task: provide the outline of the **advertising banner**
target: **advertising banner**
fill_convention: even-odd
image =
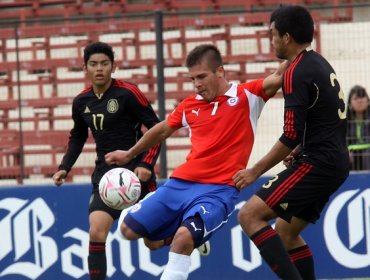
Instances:
[[[87,272],[87,260],[89,240],[88,227],[88,206],[91,189],[91,185],[66,185],[58,188],[54,186],[29,186],[0,188],[0,280],[22,280],[31,279],[50,280],[89,279]],[[316,225],[309,225],[303,234],[315,257],[316,274],[318,279],[334,279],[370,277],[370,174],[351,174],[345,183],[331,198]],[[189,276],[190,280],[213,279],[217,280],[258,279],[277,279],[264,262],[256,248],[242,231],[237,221],[237,212],[245,202],[268,178],[261,178],[253,185],[242,191],[236,211],[231,215],[229,222],[211,238],[211,255],[202,258],[196,250],[192,254],[191,272]],[[142,241],[128,241],[120,238],[115,223],[108,237],[106,251],[107,255],[108,279],[125,279],[144,280],[159,279],[167,261],[169,246],[155,251],[150,251]]]

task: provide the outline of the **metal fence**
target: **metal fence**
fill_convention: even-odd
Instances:
[[[65,151],[68,139],[68,133],[72,126],[71,105],[73,98],[89,84],[82,71],[82,52],[87,43],[99,40],[111,44],[115,52],[116,60],[119,68],[113,77],[136,83],[145,94],[162,119],[186,96],[192,93],[193,85],[186,75],[187,70],[184,63],[187,52],[200,43],[212,43],[217,45],[223,54],[228,80],[238,82],[264,77],[272,71],[278,64],[270,45],[268,30],[268,16],[278,1],[271,1],[272,4],[261,7],[246,6],[247,1],[239,1],[240,8],[236,10],[228,6],[210,9],[205,6],[189,7],[193,1],[177,1],[183,3],[188,3],[188,9],[152,12],[128,11],[124,14],[107,13],[100,10],[90,15],[82,13],[74,17],[52,15],[49,8],[47,17],[2,20],[0,30],[0,132],[0,185],[33,184],[51,183],[50,177],[56,170]],[[370,90],[370,35],[370,5],[359,1],[347,1],[343,4],[333,6],[334,1],[328,1],[332,5],[308,6],[314,16],[316,24],[314,48],[328,59],[336,70],[346,95],[354,84],[359,84]],[[283,118],[283,101],[280,93],[266,104],[260,119],[256,141],[250,161],[251,165],[267,152],[282,132]],[[189,149],[188,131],[181,130],[168,139],[157,169],[159,177],[164,178],[171,173],[172,169],[183,161]],[[93,142],[90,137],[69,177],[72,182],[89,182],[94,163],[95,153]],[[276,172],[284,168],[280,165],[270,171]],[[100,5],[116,4],[113,0]],[[91,6],[80,6],[88,12]],[[308,1],[294,1],[308,5]],[[144,0],[135,6],[145,5]]]

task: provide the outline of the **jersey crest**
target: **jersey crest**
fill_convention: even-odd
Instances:
[[[117,100],[115,99],[110,99],[107,104],[107,111],[110,113],[116,113],[118,111],[119,105]]]
[[[239,102],[239,97],[232,97],[227,100],[227,105],[230,106],[234,106],[238,104]]]

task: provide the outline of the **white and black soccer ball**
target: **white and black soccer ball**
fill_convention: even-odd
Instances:
[[[100,196],[105,204],[113,209],[122,210],[129,207],[137,202],[140,196],[141,192],[141,185],[139,180],[137,176],[131,171],[125,168],[114,168],[105,173],[101,179],[99,183],[99,192]]]

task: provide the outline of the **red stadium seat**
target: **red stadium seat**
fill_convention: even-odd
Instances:
[[[68,130],[71,122],[70,109],[73,97],[87,85],[86,80],[81,71],[83,64],[83,48],[90,42],[105,39],[112,45],[116,53],[118,69],[125,69],[126,79],[137,84],[153,104],[157,101],[156,40],[152,18],[140,17],[132,19],[121,15],[160,10],[169,12],[163,20],[164,36],[165,95],[167,100],[180,101],[194,92],[191,82],[187,75],[184,63],[188,51],[196,45],[203,43],[214,43],[222,49],[225,67],[231,66],[227,73],[227,79],[241,82],[267,75],[276,59],[269,43],[269,36],[266,24],[269,18],[269,12],[241,12],[237,15],[223,14],[225,10],[238,9],[247,11],[260,7],[276,5],[278,0],[241,1],[231,0],[148,0],[146,4],[125,0],[108,1],[98,0],[91,1],[51,0],[32,1],[28,0],[16,0],[12,2],[0,3],[0,16],[2,20],[16,19],[24,21],[16,32],[19,40],[18,46],[8,43],[8,39],[14,39],[15,33],[14,28],[7,25],[0,29],[0,44],[1,56],[0,85],[6,94],[0,98],[0,124],[2,131],[0,138],[0,179],[8,176],[19,180],[21,175],[27,177],[33,174],[43,174],[47,177],[52,175],[56,170],[68,140]],[[22,170],[23,157],[34,157],[50,157],[50,164],[46,166],[38,164],[25,164]],[[72,170],[72,175],[91,174],[93,166],[93,161],[89,167],[77,166]],[[187,144],[168,144],[168,150],[187,150],[191,147]],[[63,21],[53,24],[36,20],[52,17],[62,18]],[[249,63],[260,63],[263,69],[259,72],[247,68]],[[179,16],[178,11],[201,11],[199,15]],[[93,142],[90,138],[84,153],[94,154]],[[320,26],[318,23],[316,35],[316,49],[320,50]],[[182,130],[175,133],[173,137],[188,137],[187,131]],[[18,131],[20,121],[24,124],[22,138]],[[113,16],[102,24],[100,16]],[[20,81],[13,73],[17,68],[20,72]],[[318,1],[307,1],[307,5],[315,5]],[[17,114],[20,109],[28,112],[24,115]],[[18,84],[22,101],[18,101]],[[18,51],[20,59],[18,64],[15,55]],[[97,17],[94,21],[89,20],[86,16]],[[329,3],[343,3],[338,0],[333,0]],[[251,49],[245,48],[246,44],[253,45]],[[166,114],[173,110],[167,107]],[[26,24],[26,20],[34,19]],[[69,125],[61,127],[61,123]],[[142,35],[148,33],[147,37]]]

